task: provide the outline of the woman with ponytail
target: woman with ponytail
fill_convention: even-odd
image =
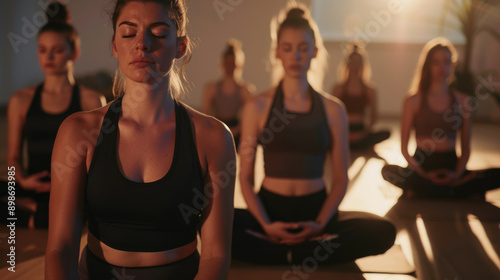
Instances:
[[[54,166],[65,166],[64,172],[55,175],[51,197],[49,235],[46,256],[46,280],[77,279],[106,280],[123,277],[138,280],[174,279],[179,280],[226,279],[229,266],[235,166],[235,150],[230,131],[219,121],[196,111],[179,101],[182,88],[183,69],[190,57],[191,48],[187,32],[186,6],[183,0],[117,0],[112,16],[114,34],[112,38],[113,55],[117,58],[122,79],[117,84],[116,100],[100,109],[73,115],[63,122],[56,139],[52,161]],[[79,260],[81,232],[87,218],[88,222],[87,246],[83,249]],[[201,238],[201,252],[197,251],[198,231]],[[89,141],[88,134],[98,133],[99,137]],[[179,71],[176,60],[185,59]],[[224,180],[220,180],[220,174],[224,174]]]
[[[70,23],[70,16],[65,6],[55,1],[48,5],[47,11],[48,23],[41,28],[38,33],[38,58],[41,69],[45,76],[43,82],[38,85],[20,90],[11,96],[8,104],[7,121],[8,125],[7,138],[7,162],[9,166],[15,167],[17,180],[16,197],[19,203],[18,222],[22,226],[48,227],[48,216],[49,194],[52,186],[51,175],[51,153],[58,129],[65,118],[78,111],[95,109],[101,107],[106,101],[101,94],[75,83],[73,75],[73,64],[80,54],[79,40],[76,30]],[[27,144],[27,162],[23,162],[23,143]]]
[[[351,261],[364,256],[383,253],[392,246],[395,236],[395,227],[384,219],[367,213],[339,212],[338,207],[346,193],[348,160],[347,123],[344,108],[337,99],[319,90],[322,84],[322,71],[321,64],[326,53],[316,25],[305,7],[293,4],[273,26],[277,28],[276,32],[272,32],[274,57],[279,66],[273,77],[282,79],[277,85],[247,102],[243,110],[241,141],[239,154],[241,158],[240,180],[242,192],[249,210],[236,209],[233,231],[233,258],[240,260],[270,264],[300,264],[307,258],[318,256],[318,264],[329,264]],[[263,147],[265,176],[259,192],[255,193],[254,168],[255,156],[258,145]],[[333,165],[331,170],[333,179],[330,191],[326,191],[323,176],[324,164],[326,156],[331,156]]]
[[[222,56],[221,66],[223,71],[223,78],[217,81],[208,83],[204,89],[202,106],[201,111],[206,114],[212,115],[226,124],[230,129],[233,135],[236,147],[238,148],[240,136],[240,112],[246,100],[250,98],[254,90],[254,86],[250,84],[246,84],[242,79],[242,75],[245,57],[242,49],[241,42],[235,39],[230,39],[227,44]]]
[[[354,44],[348,55],[339,66],[339,84],[335,85],[332,91],[334,96],[338,97],[344,104],[347,112],[349,127],[349,143],[351,149],[366,149],[389,138],[391,132],[387,131],[380,131],[374,132],[373,127],[377,119],[376,90],[370,84],[371,69],[366,51],[358,45]]]

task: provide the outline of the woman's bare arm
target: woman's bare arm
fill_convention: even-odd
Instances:
[[[80,112],[69,117],[62,123],[55,142],[52,157],[52,185],[49,212],[49,233],[45,259],[45,278],[57,280],[62,279],[78,279],[77,271],[81,233],[84,221],[84,192],[87,172],[86,163],[87,155],[91,144],[83,136],[83,129],[86,125]]]
[[[330,131],[332,145],[331,149],[332,163],[332,184],[330,192],[316,220],[323,232],[326,225],[337,211],[340,204],[346,192],[348,181],[347,172],[348,168],[349,152],[347,136],[348,136],[347,125],[347,117],[344,107],[337,101],[330,100],[325,98],[325,106],[327,114]]]
[[[214,119],[210,119],[203,135],[207,135],[199,143],[205,143],[202,147],[206,159],[207,167],[204,192],[209,205],[204,209],[202,218],[203,222],[201,230],[201,256],[198,274],[195,279],[197,280],[208,279],[212,280],[219,279],[227,279],[227,275],[231,258],[231,238],[233,218],[234,198],[234,189],[236,170],[236,163],[234,143],[231,135],[227,129],[220,123]]]

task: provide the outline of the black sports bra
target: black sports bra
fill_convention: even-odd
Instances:
[[[154,252],[172,249],[185,245],[195,240],[203,206],[198,197],[203,196],[203,176],[192,131],[190,119],[186,110],[183,105],[176,101],[175,106],[176,129],[175,134],[175,146],[171,167],[163,178],[153,182],[141,183],[132,181],[124,177],[119,169],[117,162],[117,131],[122,99],[119,98],[111,104],[104,118],[99,137],[99,141],[96,146],[87,178],[85,202],[88,210],[89,231],[103,243],[118,250],[142,252]]]
[[[258,141],[263,147],[265,175],[269,177],[281,178],[312,179],[321,178],[323,174],[323,167],[327,151],[330,147],[331,143],[330,131],[323,103],[319,94],[310,86],[308,93],[310,94],[312,102],[310,112],[306,113],[298,113],[287,111],[284,105],[284,99],[281,84],[281,82],[275,94],[275,97],[265,126],[258,136]]]
[[[59,127],[66,117],[74,113],[82,110],[80,102],[80,93],[78,83],[73,86],[71,101],[69,107],[63,112],[56,114],[47,113],[42,109],[41,102],[43,87],[43,82],[36,89],[30,107],[26,116],[26,120],[22,132],[27,144],[28,162],[27,172],[30,174],[51,170],[51,157],[54,143]]]

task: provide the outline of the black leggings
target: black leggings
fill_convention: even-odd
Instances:
[[[80,280],[100,280],[123,279],[146,280],[163,280],[167,279],[178,280],[193,280],[198,271],[199,261],[199,255],[197,251],[185,259],[166,265],[147,267],[121,267],[110,264],[94,255],[86,246],[82,252],[80,259],[78,270]]]
[[[49,205],[50,192],[38,193],[34,191],[30,191],[23,189],[16,181],[15,190],[15,198],[31,198],[36,202],[37,206],[36,212],[34,214],[34,221],[35,227],[40,228],[48,228]],[[17,220],[16,225],[23,227],[28,227],[29,218],[33,214],[28,211],[19,208],[16,203],[16,210],[15,212]],[[6,181],[0,180],[0,198],[5,199],[8,195],[8,182]],[[0,203],[2,208],[2,214],[0,218],[4,222],[8,216],[7,206],[5,202],[1,201]]]
[[[462,198],[477,194],[484,194],[486,191],[500,187],[500,168],[475,171],[465,171],[462,177],[470,176],[473,172],[475,177],[462,183],[454,187],[439,185],[435,185],[429,180],[420,176],[419,174],[409,167],[402,167],[395,165],[385,165],[382,170],[382,175],[385,180],[404,190],[411,190],[420,196],[448,198]],[[417,149],[413,157],[420,165],[424,171],[443,169],[454,171],[458,160],[455,151],[443,152],[434,152]]]
[[[257,220],[246,210],[236,208],[233,231],[232,253],[233,259],[265,264],[304,264],[304,262],[315,262],[322,265],[352,261],[361,257],[383,253],[393,245],[396,233],[395,228],[391,223],[384,219],[372,214],[360,212],[341,212],[329,221],[324,231],[331,234],[331,238],[300,243],[292,245],[276,244],[248,233],[247,229],[265,234]],[[327,196],[325,189],[316,193],[298,197],[292,197],[282,196],[271,192],[262,187],[258,194],[271,221],[295,222],[315,220]]]
[[[387,130],[382,130],[375,132],[371,132],[364,137],[364,138],[358,141],[354,142],[350,142],[350,148],[354,150],[358,150],[365,149],[372,147],[376,144],[377,144],[389,138],[391,133]],[[352,132],[360,132],[364,130],[365,126],[361,123],[356,123],[358,124],[350,124],[349,127],[349,131]]]

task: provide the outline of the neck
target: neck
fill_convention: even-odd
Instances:
[[[138,83],[127,79],[123,101],[123,116],[129,118],[142,125],[150,125],[169,120],[174,109],[174,100],[169,89],[169,80],[167,75],[159,84],[152,85],[144,83]]]
[[[449,85],[446,82],[446,81],[435,82],[431,83],[431,84],[428,91],[429,94],[438,94],[447,93],[449,89]]]
[[[289,77],[285,76],[282,83],[282,87],[283,93],[285,98],[298,98],[303,99],[307,98],[307,93],[309,89],[309,84],[307,80],[307,77],[299,77],[301,78]]]
[[[63,75],[46,75],[44,81],[44,91],[56,94],[62,94],[64,93],[75,84],[73,77],[65,74]]]
[[[242,79],[235,73],[225,73],[222,80],[224,81],[222,82],[228,82],[237,83]]]
[[[360,76],[356,74],[352,74],[349,72],[347,80],[347,83],[355,83],[357,84],[362,83],[361,77]]]

